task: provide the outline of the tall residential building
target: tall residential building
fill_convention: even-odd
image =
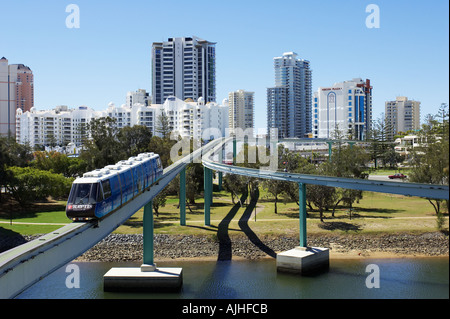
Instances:
[[[15,120],[16,110],[20,109],[24,111],[28,111],[34,106],[34,95],[33,74],[30,68],[22,64],[8,64],[8,60],[3,56],[0,60],[0,135],[15,135],[16,129],[16,124]]]
[[[145,89],[138,89],[138,90],[134,92],[129,91],[127,94],[126,100],[126,104],[129,108],[135,104],[142,104],[148,107],[151,103],[151,96],[150,98],[148,91],[147,93]]]
[[[311,108],[312,104],[311,95],[311,77],[310,62],[306,60],[297,58],[297,54],[293,52],[285,52],[283,56],[274,58],[275,78],[275,87],[267,88],[267,106],[268,132],[272,128],[278,128],[278,138],[302,138],[308,135],[311,131]]]
[[[182,100],[191,99],[196,102],[199,97],[203,97],[206,102],[216,102],[215,43],[204,40],[194,36],[193,37],[171,38],[164,42],[154,42],[152,46],[152,103],[161,104],[170,96],[174,96]]]
[[[395,101],[385,101],[385,112],[386,120],[391,128],[388,134],[391,140],[399,132],[405,132],[413,130],[420,130],[420,101],[408,100],[408,98],[403,96],[398,96]]]
[[[229,123],[230,133],[234,133],[236,128],[240,128],[244,131],[247,129],[254,129],[254,92],[248,92],[243,90],[239,90],[234,92],[230,92],[228,100],[229,108]]]
[[[314,138],[322,138],[333,139],[339,136],[351,139],[361,140],[365,140],[368,132],[371,128],[372,116],[372,87],[369,79],[355,78],[349,81],[334,83],[332,87],[320,87],[314,94],[313,120],[312,121]]]

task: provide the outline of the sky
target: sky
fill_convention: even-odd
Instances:
[[[124,104],[127,92],[145,88],[151,95],[151,47],[153,42],[165,41],[170,37],[183,37],[196,36],[216,43],[216,94],[219,105],[229,92],[241,89],[255,92],[255,129],[266,128],[266,89],[275,85],[273,59],[289,51],[297,52],[299,58],[309,60],[312,71],[312,91],[354,78],[370,79],[373,87],[373,118],[378,119],[384,111],[385,102],[403,96],[420,101],[422,119],[428,114],[437,114],[440,104],[449,102],[449,4],[447,0],[414,1],[354,0],[286,0],[282,1],[264,0],[170,0],[158,1],[54,0],[50,1],[0,0],[0,57],[5,56],[11,64],[21,63],[30,67],[34,75],[35,105],[37,109],[51,109],[58,105],[67,105],[71,108],[86,105],[96,110],[105,110],[111,101],[119,106]],[[76,4],[79,9],[79,28],[67,28],[66,19],[73,11],[66,12],[66,6]],[[366,20],[373,21],[374,11],[365,12],[370,3],[379,7],[379,28],[367,28]]]

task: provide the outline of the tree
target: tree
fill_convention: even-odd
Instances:
[[[386,119],[383,113],[373,124],[373,126],[369,133],[368,140],[370,143],[369,151],[370,159],[374,161],[375,169],[378,167],[378,159],[383,159],[383,166],[386,162],[386,159],[389,159],[389,162],[392,163],[392,156],[386,153],[391,151],[392,147],[387,143],[392,141],[393,137],[392,126],[387,118]]]
[[[72,184],[73,178],[66,178],[60,174],[55,174],[48,171],[35,169],[30,167],[10,167],[6,170],[10,171],[11,177],[6,187],[6,188],[19,203],[23,208],[32,201],[45,199],[49,196],[56,198],[67,197],[69,193]]]
[[[262,182],[262,186],[273,196],[274,200],[274,213],[277,214],[277,204],[280,198],[278,197],[282,195],[289,183],[287,182],[275,180],[267,179]]]
[[[409,178],[411,182],[435,184],[444,185],[448,185],[449,181],[449,114],[447,104],[442,104],[437,116],[427,116],[427,122],[423,124],[419,134],[421,142],[419,146],[412,149],[412,153],[411,168]],[[442,200],[427,199],[435,210],[438,219],[440,219]],[[447,211],[448,209],[448,200],[447,202]]]
[[[152,133],[148,127],[141,125],[135,125],[132,127],[126,126],[119,130],[117,138],[120,145],[120,150],[124,154],[120,157],[127,158],[149,151],[149,145],[152,137]]]
[[[148,151],[153,152],[160,155],[161,160],[163,167],[168,167],[171,163],[172,165],[172,161],[170,157],[170,151],[174,144],[175,145],[177,141],[171,140],[167,138],[166,139],[162,139],[161,137],[156,136],[152,136],[149,142],[148,147]]]
[[[157,121],[156,130],[154,130],[160,134],[161,134],[162,138],[164,139],[168,139],[170,135],[171,130],[168,117],[163,110],[162,112],[158,117]]]
[[[87,126],[91,138],[85,141],[84,146],[80,154],[80,158],[86,161],[89,170],[100,168],[113,164],[122,159],[121,154],[120,144],[117,137],[119,131],[116,125],[116,120],[109,117],[92,119]]]
[[[365,178],[364,172],[366,168],[365,164],[368,160],[368,155],[363,148],[354,145],[352,146],[344,146],[337,148],[335,152],[332,155],[332,160],[321,165],[321,170],[324,175],[351,178]],[[339,188],[335,188],[332,199],[334,199],[332,215],[334,217],[335,210],[339,204],[342,202],[351,208],[353,203],[362,199],[362,192],[357,190]],[[321,196],[320,194],[325,192],[325,190],[319,190],[313,189],[313,192],[318,192],[317,196]],[[315,200],[317,203],[323,203],[320,198]]]
[[[307,184],[307,195],[309,200],[319,209],[320,217],[321,222],[323,222],[323,214],[324,210],[328,209],[334,203],[336,199],[336,189],[333,187],[319,185]]]
[[[227,174],[223,176],[223,186],[226,191],[231,193],[232,199],[232,203],[235,204],[235,198],[239,199],[241,195],[245,193],[246,189],[246,185],[243,180],[239,175],[233,174]],[[241,205],[242,207],[242,202]]]
[[[12,177],[11,172],[7,170],[8,166],[17,166],[22,167],[27,166],[33,158],[30,145],[26,145],[18,144],[13,137],[0,137],[0,203],[2,199],[1,195],[3,189],[8,183]]]
[[[86,171],[87,167],[87,163],[83,160],[79,158],[68,157],[67,155],[54,151],[46,152],[48,151],[37,151],[33,153],[34,157],[34,161],[32,161],[31,166],[41,170],[46,170],[57,174],[61,174],[67,177],[75,177],[80,176]]]
[[[152,203],[152,207],[157,217],[159,217],[159,209],[160,207],[164,207],[166,203],[167,192],[166,192],[164,188],[158,195],[153,198]]]
[[[201,163],[189,163],[186,168],[186,198],[189,204],[195,204],[196,197],[200,194],[203,189],[204,177],[204,171],[203,167]]]

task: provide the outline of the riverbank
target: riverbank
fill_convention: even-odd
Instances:
[[[178,259],[217,259],[221,260],[240,259],[256,259],[268,257],[276,258],[276,253],[298,247],[298,236],[263,236],[252,238],[238,235],[220,240],[214,236],[178,235],[169,235],[157,234],[154,238],[154,255],[155,261]],[[449,237],[438,232],[417,235],[407,234],[383,235],[308,235],[308,246],[326,247],[330,248],[330,258],[384,258],[407,257],[449,256]],[[135,235],[111,234],[77,259],[77,261],[143,261],[143,240],[142,235]]]
[[[156,261],[179,259],[213,259],[217,260],[244,259],[256,259],[270,257],[275,258],[277,253],[298,246],[298,236],[276,236],[266,235],[250,237],[243,235],[233,235],[222,239],[216,236],[194,235],[175,235],[155,234],[154,239],[154,257]],[[348,234],[342,235],[326,234],[328,235],[309,234],[308,239],[308,246],[325,247],[330,248],[330,258],[383,258],[449,256],[449,237],[439,232],[431,232],[417,235],[407,234],[352,235]],[[79,261],[94,261],[107,262],[130,261],[143,261],[143,234],[111,234],[76,259]],[[8,236],[0,238],[0,252],[4,251],[34,239],[40,236]]]

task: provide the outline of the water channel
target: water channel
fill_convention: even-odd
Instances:
[[[79,288],[67,288],[66,280],[71,272],[66,265],[29,288],[16,298],[21,299],[125,299],[129,298],[138,299],[144,298],[159,299],[276,299],[449,299],[449,261],[448,257],[433,258],[355,259],[331,259],[329,271],[309,278],[291,274],[277,273],[275,259],[218,261],[172,261],[157,263],[162,267],[183,267],[183,286],[180,292],[172,293],[115,293],[103,291],[103,276],[111,267],[140,267],[138,263],[73,262],[79,269]],[[367,265],[376,265],[379,271],[379,287],[368,288],[366,282],[369,276],[375,273],[368,270]]]

